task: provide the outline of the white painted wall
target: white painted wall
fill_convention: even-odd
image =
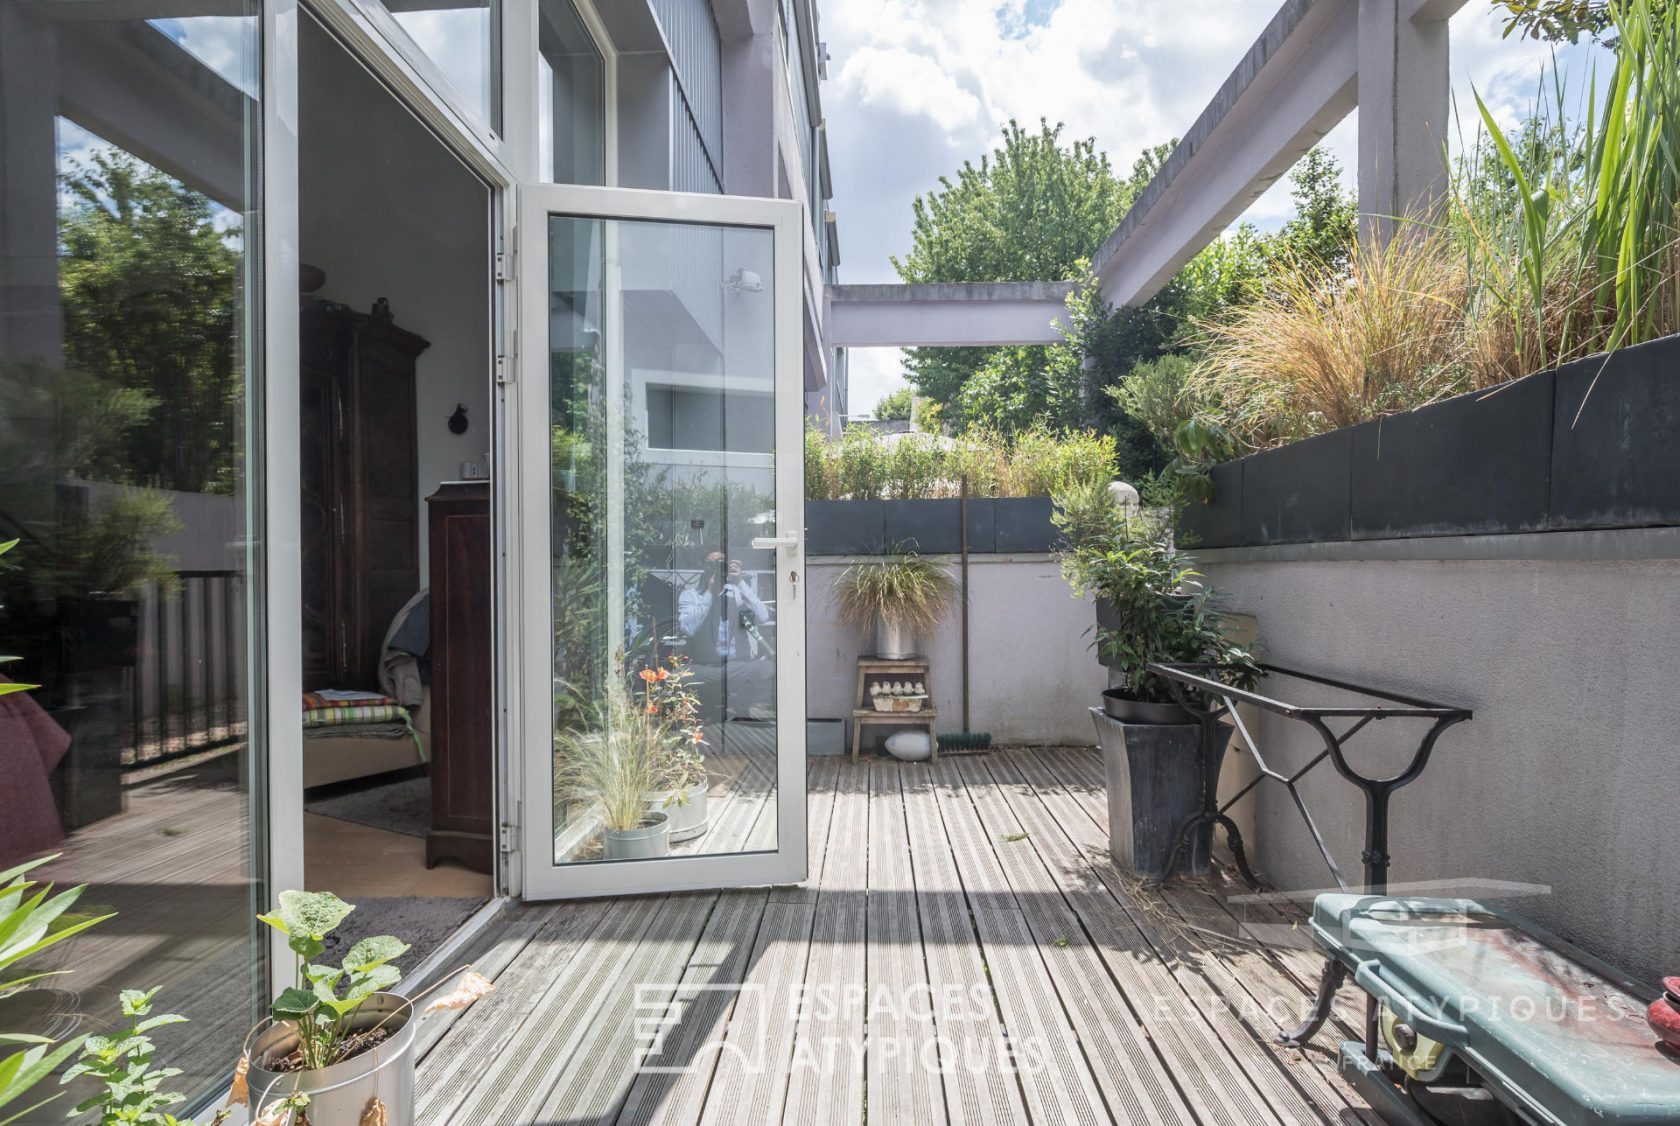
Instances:
[[[1392,882],[1471,877],[1550,885],[1550,894],[1513,900],[1508,905],[1646,981],[1676,971],[1674,936],[1680,929],[1680,868],[1674,861],[1675,796],[1680,794],[1680,704],[1676,669],[1680,667],[1680,561],[1452,560],[1220,563],[1204,567],[1212,584],[1231,593],[1234,606],[1257,614],[1264,657],[1272,662],[1474,708],[1476,718],[1447,732],[1421,779],[1397,793],[1392,806]],[[1324,888],[1330,879],[1284,789],[1262,786],[1252,858],[1266,876],[1283,888]],[[1363,827],[1363,796],[1324,762],[1301,788],[1345,873],[1358,880]],[[1393,720],[1371,727],[1348,744],[1352,761],[1398,770],[1418,722]],[[1320,745],[1303,724],[1267,715],[1258,736],[1285,772],[1304,764]]]
[[[1089,599],[1074,597],[1053,558],[1042,554],[971,556],[971,731],[991,731],[997,744],[1089,745],[1095,742],[1089,710],[1106,686],[1106,675],[1089,647],[1095,611]],[[839,556],[808,559],[807,644],[807,713],[814,718],[849,717],[855,696],[857,656],[873,647],[873,639],[840,623],[830,595],[833,583],[851,560]],[[940,710],[939,731],[961,731],[960,615],[954,605],[933,638],[921,641],[931,660],[933,703]],[[867,728],[866,747],[880,740],[889,729]],[[956,575],[956,557],[946,557]]]
[[[388,297],[398,326],[424,336],[432,345],[417,360],[417,409],[421,583],[427,583],[426,500],[440,482],[459,479],[462,461],[481,461],[491,446],[489,300],[491,281],[489,191],[310,19],[300,20],[300,225],[302,261],[324,269],[328,279],[318,295],[366,312],[380,296]],[[453,435],[444,424],[459,402],[467,406],[469,429],[464,435]]]

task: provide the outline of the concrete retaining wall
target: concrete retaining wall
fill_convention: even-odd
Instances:
[[[1510,900],[1509,906],[1647,981],[1680,971],[1674,937],[1680,930],[1680,865],[1674,861],[1674,827],[1680,813],[1680,559],[1311,559],[1209,562],[1209,581],[1231,594],[1233,607],[1256,614],[1266,660],[1474,708],[1475,718],[1444,735],[1424,776],[1393,799],[1392,882],[1476,878],[1548,885],[1549,893]],[[1284,788],[1267,783],[1260,791],[1251,856],[1265,875],[1283,889],[1324,888],[1332,882]],[[1358,880],[1364,816],[1362,794],[1324,762],[1301,788],[1344,872]],[[1349,743],[1350,759],[1377,770],[1398,770],[1420,724],[1395,719],[1370,727]],[[1321,748],[1305,725],[1267,714],[1257,735],[1276,769],[1293,772]],[[1278,691],[1300,695],[1293,682],[1277,682]]]
[[[971,559],[971,731],[991,731],[997,743],[1041,745],[1094,744],[1094,732],[1088,710],[1106,685],[1106,676],[1089,647],[1095,611],[1089,599],[1075,598],[1051,556],[1044,554],[1001,554]],[[832,584],[851,559],[833,556],[808,559],[807,646],[807,710],[810,717],[849,717],[854,702],[857,658],[874,640],[838,622],[830,595]],[[933,702],[940,712],[940,731],[961,730],[960,617],[954,605],[933,638],[921,641],[931,660]],[[866,746],[876,743],[889,728],[866,728]]]

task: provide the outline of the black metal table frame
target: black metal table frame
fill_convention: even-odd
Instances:
[[[1359,788],[1366,798],[1364,890],[1371,894],[1386,894],[1389,866],[1389,805],[1393,792],[1415,781],[1426,767],[1439,737],[1450,727],[1473,717],[1470,709],[1451,706],[1269,664],[1259,666],[1264,674],[1325,686],[1384,702],[1365,706],[1300,706],[1227,684],[1218,678],[1219,665],[1152,662],[1147,668],[1166,679],[1174,699],[1202,724],[1204,741],[1220,737],[1214,731],[1226,716],[1255,760],[1260,774],[1222,804],[1217,800],[1218,777],[1207,778],[1203,809],[1186,820],[1178,831],[1163,878],[1169,877],[1193,830],[1207,823],[1222,826],[1242,877],[1252,888],[1261,886],[1248,864],[1240,832],[1228,811],[1267,778],[1284,784],[1334,879],[1343,891],[1351,890],[1297,788],[1297,783],[1328,757],[1339,774]],[[1344,744],[1372,722],[1390,719],[1425,719],[1431,722],[1406,768],[1388,777],[1370,777],[1355,770],[1344,753]],[[1293,774],[1283,774],[1270,766],[1235,708],[1241,702],[1309,725],[1321,739],[1325,748]],[[1298,1047],[1316,1034],[1329,1017],[1335,993],[1348,974],[1341,962],[1330,956],[1323,970],[1311,1013],[1303,1024],[1279,1038]],[[1375,1001],[1367,997],[1365,1034],[1368,1052],[1375,1053],[1377,1018]],[[1328,721],[1343,718],[1355,721],[1340,733],[1332,730]],[[1203,706],[1209,700],[1220,700],[1219,706]]]

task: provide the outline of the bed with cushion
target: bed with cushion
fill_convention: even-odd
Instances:
[[[430,693],[425,691],[418,709],[405,708],[393,698],[376,693],[325,692],[305,693],[303,720],[305,789],[414,767],[426,763],[429,737]]]

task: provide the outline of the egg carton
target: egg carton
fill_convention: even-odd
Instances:
[[[914,695],[883,695],[872,696],[873,705],[878,712],[889,713],[912,713],[921,711],[928,698],[926,694]]]

